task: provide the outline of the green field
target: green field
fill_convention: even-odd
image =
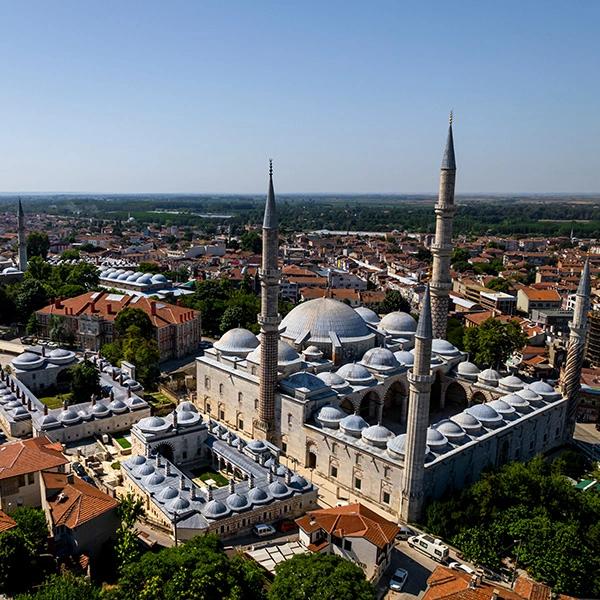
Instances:
[[[214,480],[219,488],[228,484],[228,479],[221,474],[213,470],[207,469],[198,474],[194,473],[194,478],[199,479],[204,482],[210,479]]]
[[[70,403],[71,395],[70,393],[64,393],[62,394],[58,394],[51,396],[39,397],[38,399],[45,405],[50,409],[54,409],[62,407],[64,402]]]
[[[123,437],[114,437],[114,439],[122,449],[127,449],[131,448],[131,444],[128,440]]]

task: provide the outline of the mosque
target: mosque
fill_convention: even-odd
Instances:
[[[402,521],[419,520],[425,501],[476,481],[484,469],[513,460],[525,460],[565,443],[573,435],[590,295],[590,275],[587,263],[578,289],[567,360],[560,391],[545,381],[523,380],[513,374],[480,369],[445,338],[451,285],[450,268],[456,165],[451,121],[441,168],[439,199],[435,206],[436,226],[431,280],[424,293],[418,323],[410,314],[394,312],[381,317],[364,307],[354,308],[328,297],[301,303],[281,321],[277,308],[280,272],[278,265],[278,226],[271,166],[262,237],[260,337],[240,327],[227,332],[197,362],[197,407],[211,419],[250,439],[264,439],[278,448],[289,463],[309,468],[331,482],[341,497],[365,498]]]

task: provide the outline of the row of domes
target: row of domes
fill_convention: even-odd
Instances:
[[[136,272],[129,270],[112,268],[101,271],[99,276],[101,279],[105,279],[130,283],[135,283],[144,285],[157,284],[165,284],[169,282],[164,275],[160,274],[145,273],[137,271]]]
[[[29,351],[23,352],[11,361],[12,365],[16,368],[22,370],[35,370],[44,367],[47,362],[58,365],[62,365],[69,364],[76,360],[76,354],[72,351],[61,348],[56,348],[48,353],[46,356]]]

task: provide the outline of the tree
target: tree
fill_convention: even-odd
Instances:
[[[256,254],[260,253],[262,249],[262,238],[258,231],[249,231],[242,234],[240,238],[240,245],[242,250]]]
[[[117,538],[115,549],[120,568],[122,569],[127,565],[137,560],[141,556],[140,548],[135,527],[137,520],[144,515],[143,501],[129,492],[125,497],[121,499],[118,509],[118,515],[120,519],[120,525],[116,532]]]
[[[452,266],[454,267],[456,263],[468,263],[469,259],[471,258],[470,253],[466,248],[457,247],[452,251],[451,262]]]
[[[527,338],[516,321],[503,322],[495,318],[489,318],[479,326],[466,329],[464,335],[464,346],[466,351],[470,353],[472,360],[480,367],[487,367],[498,368],[515,351],[526,345]]]
[[[58,315],[51,315],[50,319],[49,328],[49,336],[51,340],[60,344],[65,342],[69,336],[69,333],[65,317]]]
[[[83,286],[87,290],[91,290],[97,287],[99,282],[99,276],[97,267],[91,264],[85,263],[82,262],[74,265],[70,265],[70,272],[66,280],[67,284]]]
[[[221,318],[219,326],[221,333],[224,333],[229,330],[236,327],[240,326],[242,322],[244,317],[242,308],[239,306],[229,306],[224,312]]]
[[[507,293],[511,288],[510,283],[506,279],[500,278],[494,278],[487,283],[486,287],[495,291]]]
[[[99,396],[101,394],[100,383],[100,376],[98,371],[92,363],[88,360],[84,361],[75,365],[68,370],[71,378],[70,389],[72,396],[72,403],[77,403],[89,401],[91,396],[94,394]]]
[[[52,266],[44,260],[41,256],[36,255],[28,259],[26,277],[36,280],[43,283],[48,281],[52,273]]]
[[[46,259],[50,245],[48,235],[45,233],[37,231],[33,231],[28,235],[26,243],[27,247],[27,254],[29,258],[34,257],[41,257],[42,259]]]
[[[52,575],[43,585],[43,586],[34,592],[17,596],[15,600],[100,600],[101,596],[100,590],[88,580],[82,577],[78,577],[67,571],[60,575]]]
[[[34,557],[32,548],[22,533],[17,527],[0,534],[0,593],[10,595],[25,589],[26,582],[32,581],[31,563]]]
[[[376,596],[373,586],[367,581],[361,568],[349,561],[338,556],[315,553],[309,553],[295,556],[289,560],[276,565],[276,575],[268,595],[269,600],[374,600]]]
[[[34,553],[39,555],[47,550],[47,545],[49,533],[48,526],[43,510],[30,507],[19,507],[11,513],[11,517],[15,520],[19,529],[30,544]]]
[[[20,321],[26,323],[33,312],[47,305],[48,303],[48,296],[45,287],[40,281],[33,279],[25,279],[18,289],[15,298],[15,304]]]
[[[148,340],[155,338],[154,328],[150,319],[146,312],[141,309],[128,307],[120,311],[115,320],[115,330],[120,337],[128,334],[129,327],[134,326],[138,328],[140,336]]]
[[[410,304],[398,290],[387,290],[384,300],[380,304],[377,312],[384,314],[395,311],[410,313],[411,308]]]
[[[16,306],[12,294],[9,294],[6,286],[0,286],[0,323],[5,324],[10,324],[14,322],[16,315]]]
[[[78,249],[66,249],[61,255],[61,259],[64,260],[77,260],[81,257],[80,252]]]
[[[160,377],[160,370],[159,366],[160,358],[160,354],[157,342],[155,339],[148,340],[140,335],[136,326],[129,327],[127,335],[121,339],[121,350],[122,348],[121,360],[125,360],[135,365],[136,369],[136,379],[146,388],[151,389],[155,389]]]

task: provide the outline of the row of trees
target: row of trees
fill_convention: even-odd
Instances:
[[[539,457],[527,463],[516,462],[503,466],[500,470],[486,473],[478,482],[452,497],[433,502],[427,507],[424,525],[430,531],[448,540],[461,551],[468,560],[496,570],[506,558],[516,561],[536,579],[549,584],[558,592],[585,597],[600,597],[600,495],[575,489],[565,474],[574,475],[570,467],[576,462],[568,452],[564,457],[550,464]]]

